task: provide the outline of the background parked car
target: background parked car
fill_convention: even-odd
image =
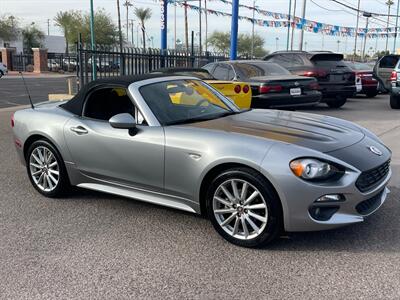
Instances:
[[[400,56],[398,55],[385,55],[377,61],[373,70],[373,76],[379,81],[379,85],[380,89],[384,92],[390,92],[392,87],[392,78],[391,80],[392,73],[398,63]]]
[[[356,92],[355,81],[355,73],[347,66],[343,60],[343,55],[330,52],[315,52],[293,51],[278,51],[264,57],[264,60],[276,63],[280,65],[296,75],[299,75],[313,77],[317,79],[323,95],[323,101],[326,102],[329,107],[338,108],[344,105],[349,97],[353,96]]]
[[[317,105],[321,100],[321,95],[317,81],[313,78],[301,76],[293,75],[288,71],[277,64],[263,61],[239,61],[231,61],[211,63],[203,67],[209,71],[216,79],[222,80],[237,81],[237,80],[247,82],[251,85],[252,93],[252,108],[258,108],[281,107],[289,107]]]
[[[392,70],[390,78],[389,77],[390,83],[390,104],[391,108],[396,109],[400,109],[400,79],[399,75],[400,71],[400,60],[399,60],[396,65],[394,69]]]
[[[6,65],[0,62],[0,78],[8,73],[8,70]]]
[[[366,95],[368,97],[375,97],[378,93],[378,82],[373,76],[373,68],[369,64],[357,62],[352,62],[346,61],[347,65],[355,72],[356,78],[356,87],[360,85],[360,89],[357,89],[357,93]]]
[[[221,93],[234,101],[234,102],[238,107],[243,109],[247,109],[251,107],[252,93],[250,87],[247,83],[243,82],[237,82],[222,80],[218,80],[211,75],[206,69],[198,68],[164,68],[153,71],[152,73],[157,73],[173,75],[186,76],[192,76],[201,79],[209,84],[215,88]]]

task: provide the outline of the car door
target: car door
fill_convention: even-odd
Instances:
[[[147,126],[141,115],[131,102],[139,123],[134,130],[112,128],[107,120],[112,114],[127,112],[126,105],[115,109],[102,104],[91,105],[100,111],[92,115],[84,109],[84,115],[71,118],[64,126],[64,135],[74,163],[80,172],[86,176],[100,180],[115,183],[119,183],[139,188],[151,190],[162,190],[164,177],[164,129],[159,126]],[[96,102],[97,95],[91,95],[84,105],[88,106],[88,101]],[[108,110],[103,114],[99,108]],[[110,105],[118,100],[112,100]]]
[[[377,63],[374,69],[374,75],[379,82],[385,90],[390,90],[391,88],[391,79],[390,81],[391,74],[399,60],[399,56],[395,55],[387,55],[383,57],[377,62]]]

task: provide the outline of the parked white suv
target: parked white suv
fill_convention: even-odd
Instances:
[[[8,73],[8,71],[7,66],[0,62],[0,78]]]

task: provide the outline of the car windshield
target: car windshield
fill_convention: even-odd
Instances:
[[[221,95],[214,92],[206,85],[202,82],[198,80],[183,79],[183,80],[164,81],[143,86],[139,90],[142,96],[156,117],[159,121],[161,125],[169,125],[189,123],[210,120],[237,113],[239,112],[235,105]]]
[[[347,62],[351,69],[360,71],[364,71],[371,70],[372,72],[372,67],[369,65],[365,63],[353,62]]]
[[[248,78],[262,76],[272,76],[289,75],[290,72],[277,64],[273,63],[261,62],[255,63],[237,63],[233,64],[235,71],[239,74],[241,78]]]

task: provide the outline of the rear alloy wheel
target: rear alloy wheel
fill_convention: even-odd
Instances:
[[[260,247],[265,245],[274,240],[280,231],[282,218],[279,200],[272,188],[262,175],[250,169],[244,168],[238,168],[226,171],[218,176],[212,183],[208,191],[207,198],[207,209],[208,215],[218,233],[228,241],[241,246],[248,247]]]
[[[392,109],[400,109],[400,96],[390,95],[390,105]]]
[[[347,98],[342,96],[338,96],[334,99],[336,100],[327,100],[326,103],[330,108],[339,108],[343,106],[347,101]]]
[[[61,196],[69,185],[69,181],[67,175],[67,173],[60,155],[56,149],[49,142],[42,140],[34,142],[29,148],[27,156],[27,169],[30,180],[33,186],[42,194],[48,197],[54,197]]]

